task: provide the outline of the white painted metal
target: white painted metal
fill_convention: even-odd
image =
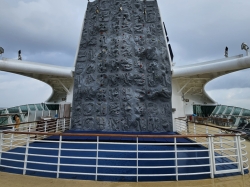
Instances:
[[[2,153],[3,139],[3,134],[4,133],[0,132],[0,166],[1,164]]]
[[[56,76],[72,78],[73,76],[72,72],[73,68],[69,67],[55,66],[56,65],[43,64],[34,62],[22,61],[11,59],[2,59],[4,60],[0,60],[0,70],[14,73],[21,73],[19,72],[25,73],[40,74],[44,74],[54,76]]]
[[[250,56],[244,56],[246,57],[238,56],[232,59],[230,58],[227,58],[217,61],[206,62],[184,66],[174,67],[173,72],[173,78],[175,77],[192,76],[196,75],[200,75],[208,73],[222,72],[229,71],[235,71],[245,69],[250,67]]]
[[[214,178],[214,157],[213,159],[214,155],[214,152],[212,146],[212,137],[213,139],[212,135],[208,135],[208,139],[207,137],[208,143],[209,157],[210,169],[210,173],[211,171],[210,176],[212,178]]]
[[[24,160],[23,175],[25,175],[26,174],[27,164],[29,150],[30,136],[31,135],[27,135],[26,147]]]
[[[175,159],[175,163],[176,177],[176,181],[180,180],[178,178],[178,159],[177,146],[177,142],[175,137],[174,140],[174,145]]]
[[[96,168],[95,181],[97,181],[98,177],[98,162],[99,156],[98,151],[99,153],[98,149],[99,151],[99,136],[97,136],[96,147]]]
[[[61,153],[62,143],[62,137],[60,134],[59,142],[58,155],[57,171],[57,178],[59,178],[60,168]]]
[[[100,144],[120,145],[120,146],[128,144],[125,142],[100,142],[98,135],[96,141],[91,142],[79,141],[81,142],[69,141],[63,141],[61,134],[58,148],[34,147],[29,146],[30,141],[30,135],[20,135],[10,136],[3,138],[3,133],[0,133],[0,166],[8,168],[13,168],[22,170],[25,175],[27,170],[31,171],[55,173],[58,179],[61,174],[91,175],[95,176],[95,180],[98,180],[98,176],[134,176],[138,182],[139,177],[156,176],[174,176],[179,181],[179,176],[190,175],[196,175],[209,174],[212,179],[215,174],[219,174],[237,172],[244,174],[244,171],[248,168],[245,148],[247,147],[241,143],[245,140],[240,139],[240,134],[232,134],[231,137],[236,137],[234,141],[226,137],[216,137],[220,140],[216,142],[215,137],[207,133],[214,133],[218,135],[218,130],[214,131],[202,126],[200,129],[196,124],[195,131],[196,134],[202,134],[206,135],[206,140],[198,141],[197,137],[197,142],[183,143],[178,143],[177,139],[173,134],[174,142],[172,143],[155,143],[139,142],[138,136],[135,143],[129,143],[137,147],[130,150],[119,150],[99,149]],[[139,158],[139,153],[168,153],[171,152],[175,154],[174,158],[165,158],[167,157],[157,158],[157,160],[170,160],[175,162],[175,165],[171,166],[139,166],[139,161],[144,160],[156,160],[156,158]],[[208,157],[201,157],[197,156],[186,158],[178,158],[178,153],[187,152],[204,152],[204,150],[178,150],[178,145],[201,145],[207,147]],[[236,161],[228,162],[231,164],[238,164],[239,168],[237,169],[216,171],[216,166],[228,164],[229,163],[216,163],[216,159],[221,158],[229,158],[237,156],[238,160]],[[97,168],[135,168],[137,171],[135,174],[115,174],[99,173]],[[126,160],[133,160],[137,162],[136,166],[123,166],[103,165],[99,165],[98,160]],[[172,174],[163,173],[161,174],[139,174],[138,172],[140,168],[174,168],[176,172]],[[84,167],[84,166],[96,168],[96,173],[71,172],[64,172],[60,171],[60,166],[65,166]],[[92,159],[96,160],[94,165],[61,164],[60,160],[61,158],[82,159]],[[100,152],[129,152],[137,154],[134,158],[129,158],[99,157]],[[96,157],[89,157],[79,156],[75,157],[69,156],[61,156],[61,151],[91,151],[96,153]],[[178,168],[191,167],[204,167],[209,166],[210,170],[209,172],[187,173],[178,173]],[[80,144],[95,144],[97,148],[89,149],[62,148],[62,143],[65,144],[69,143]],[[57,166],[56,171],[41,170],[28,168],[28,163],[36,163],[46,165],[53,165]],[[202,159],[209,159],[209,164],[191,165],[178,165],[178,160],[190,160],[193,159],[199,160]],[[28,156],[39,156],[51,158],[58,158],[57,163],[37,162],[27,160]],[[152,145],[160,145],[173,146],[175,150],[139,150],[139,146],[149,146]],[[30,154],[30,149],[53,150],[58,150],[58,155]],[[8,153],[6,149],[11,138],[14,143],[12,147],[26,148],[25,153],[21,153],[13,151]],[[20,160],[16,160],[9,158],[2,158],[1,155],[3,149],[5,154],[9,154],[24,155],[25,157],[24,161]],[[188,134],[186,121],[176,119],[177,129]],[[6,165],[2,165],[1,160],[6,160],[24,163],[24,167],[14,167]],[[226,154],[215,155],[216,152],[224,153],[222,151],[228,150],[235,151],[236,154],[224,155]],[[45,142],[58,143],[58,141],[38,139],[31,141],[38,142]],[[28,132],[34,126],[29,122],[27,130]],[[233,147],[226,148],[220,145],[222,144],[227,145],[232,145],[235,143]],[[69,120],[65,120],[66,128],[70,125]],[[216,144],[216,149],[214,148]]]
[[[138,160],[139,156],[139,151],[138,146],[139,148],[138,141],[138,136],[136,139],[136,163],[137,161],[136,170],[136,180],[138,183],[139,179],[138,181],[139,167],[139,158]]]

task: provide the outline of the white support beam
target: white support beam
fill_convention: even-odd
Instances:
[[[186,84],[177,92],[179,93],[193,80],[191,79],[186,82]]]
[[[61,84],[63,88],[66,92],[66,93],[70,94],[70,92],[66,86],[59,80],[61,79],[57,79],[60,84]]]
[[[193,87],[192,87],[188,89],[183,95],[185,96]]]

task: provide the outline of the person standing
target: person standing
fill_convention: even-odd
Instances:
[[[16,123],[15,125],[15,129],[19,129],[20,123],[20,119],[18,115],[16,114],[15,113],[14,119]]]

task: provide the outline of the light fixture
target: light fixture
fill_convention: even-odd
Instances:
[[[227,59],[228,55],[228,47],[226,45],[225,51],[225,55],[224,55]]]
[[[1,46],[0,48],[0,54],[3,54],[4,52],[4,50]]]
[[[18,53],[18,60],[22,60],[21,54],[21,50],[19,50]]]
[[[241,45],[241,49],[246,51],[246,52],[248,56],[248,52],[249,48],[247,44],[243,42]]]

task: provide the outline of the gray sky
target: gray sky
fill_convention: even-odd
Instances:
[[[0,46],[4,48],[5,52],[2,57],[17,59],[17,50],[22,49],[23,60],[66,66],[73,66],[81,28],[87,2],[86,0],[0,0]],[[229,46],[229,56],[232,56],[244,53],[240,48],[242,42],[250,43],[250,14],[249,9],[250,5],[250,1],[241,0],[158,0],[159,5],[162,16],[162,20],[165,22],[172,47],[175,56],[174,60],[177,66],[223,58],[225,46]],[[30,103],[36,103],[45,101],[51,95],[51,88],[46,84],[36,80],[4,72],[0,72],[0,107],[8,107]],[[246,108],[250,108],[250,70],[244,70],[218,78],[210,82],[205,88],[211,97],[221,104],[233,105]]]

